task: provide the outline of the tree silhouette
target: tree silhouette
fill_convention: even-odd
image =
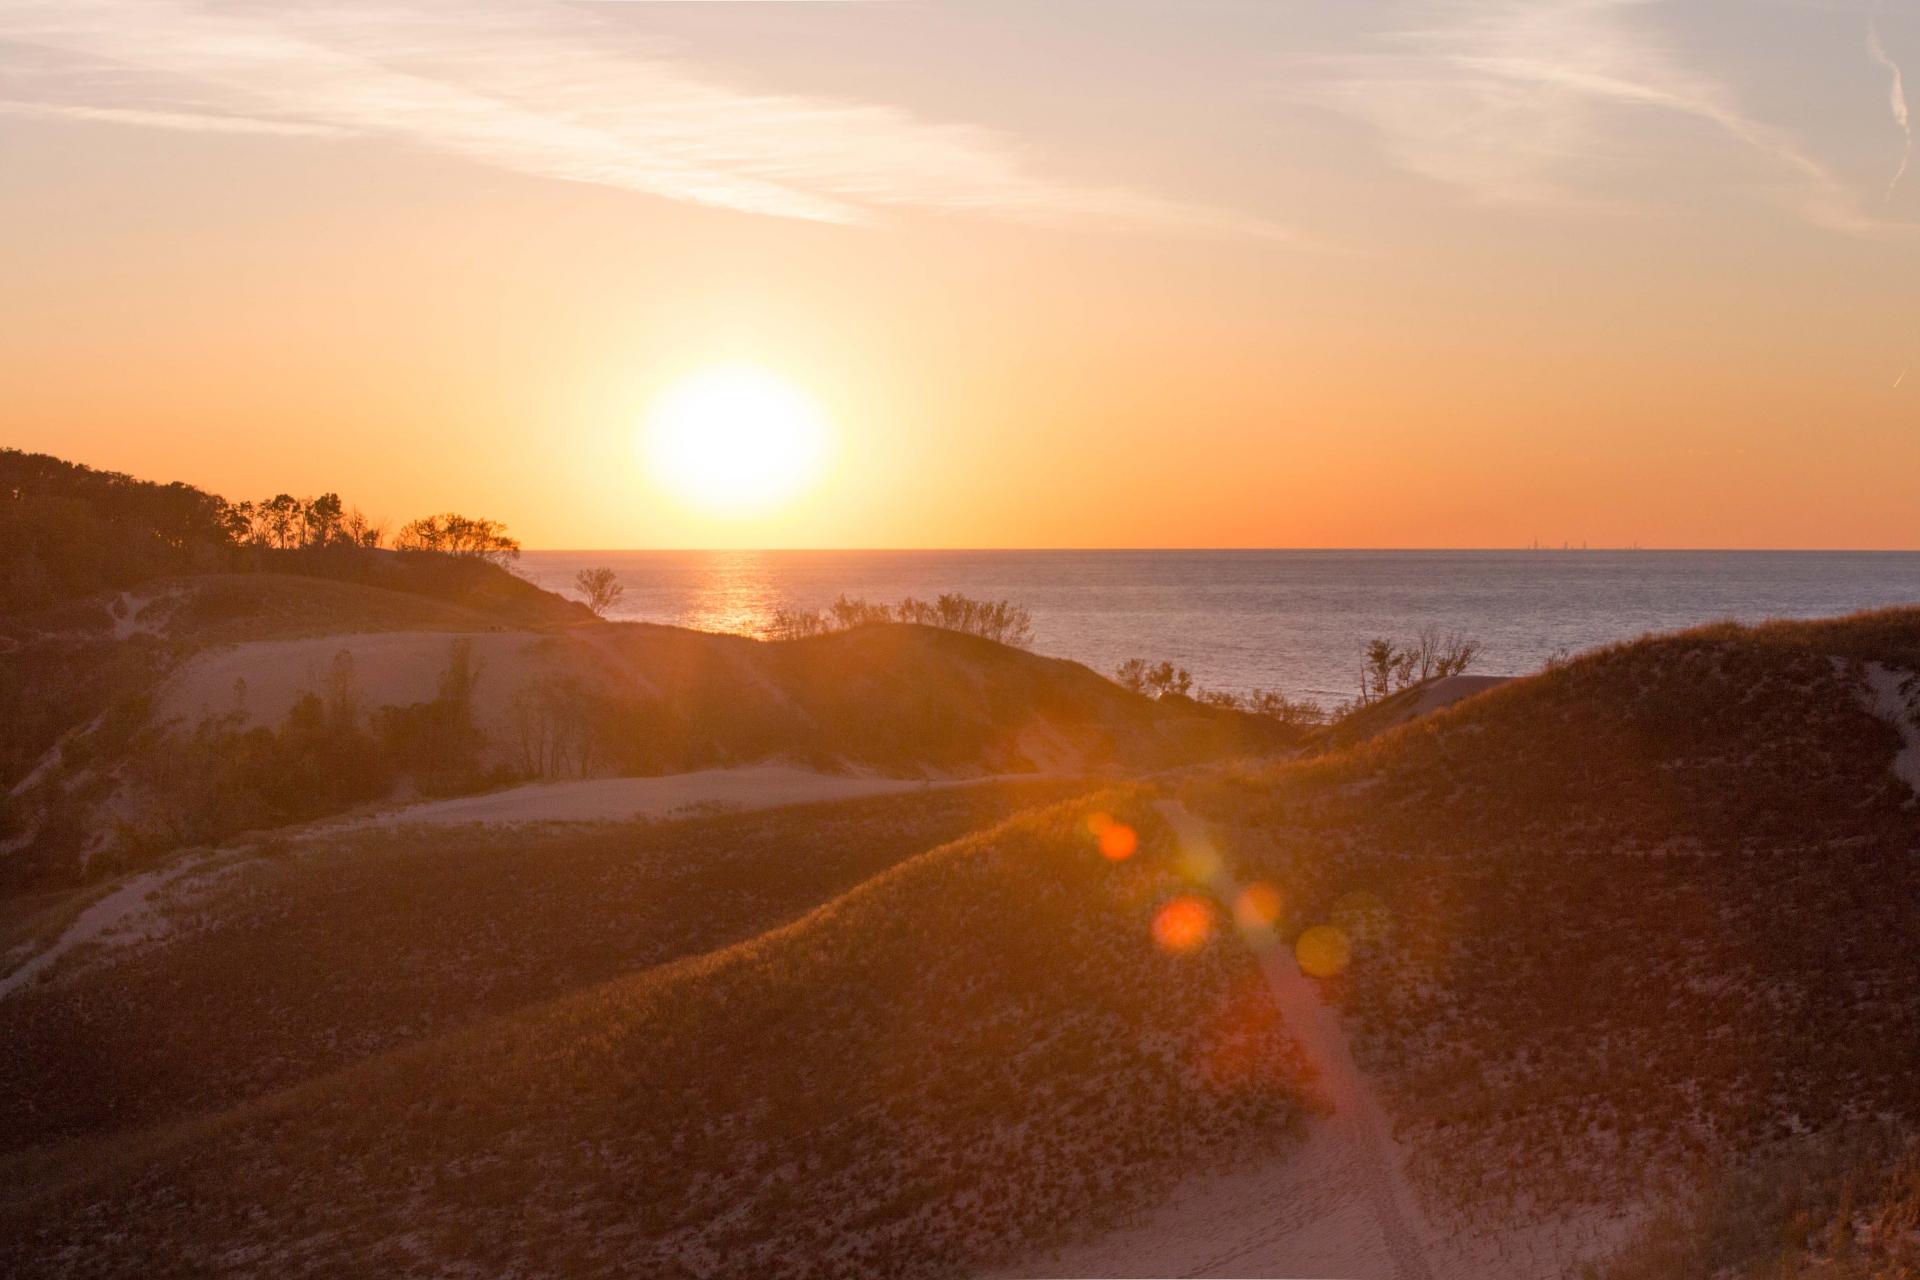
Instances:
[[[618,580],[614,570],[605,566],[579,570],[575,578],[575,585],[590,610],[597,615],[603,616],[624,595],[624,587]]]
[[[496,564],[519,558],[520,542],[507,534],[504,523],[485,518],[471,518],[455,513],[443,513],[414,520],[403,527],[394,540],[398,550],[439,552],[452,555],[478,558]]]

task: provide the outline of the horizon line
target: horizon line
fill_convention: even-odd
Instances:
[[[1691,554],[1920,555],[1920,547],[1746,547],[1700,546],[1649,547],[1635,546],[1443,546],[1421,547],[1389,546],[1008,546],[914,546],[892,547],[853,546],[771,547],[521,547],[522,554],[583,554],[592,553],[677,554],[1037,554],[1074,552],[1127,554],[1144,553],[1210,553],[1233,554],[1298,553],[1437,554],[1488,554],[1535,553],[1543,555],[1584,554]]]

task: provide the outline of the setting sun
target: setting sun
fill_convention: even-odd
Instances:
[[[827,415],[813,397],[773,373],[752,365],[723,365],[702,370],[673,385],[653,404],[643,438],[648,465],[656,482],[697,507],[717,512],[738,513],[762,510],[794,497],[817,479],[828,447]]]

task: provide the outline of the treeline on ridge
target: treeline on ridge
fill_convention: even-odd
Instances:
[[[389,545],[396,552],[434,552],[460,559],[500,564],[519,554],[519,544],[499,521],[450,513],[426,516],[402,526],[394,536],[332,492],[305,499],[282,493],[263,500],[234,502],[182,482],[160,484],[16,449],[0,449],[0,610],[22,611],[53,606],[107,590],[124,590],[161,576],[270,570],[363,580],[381,575],[369,553]]]

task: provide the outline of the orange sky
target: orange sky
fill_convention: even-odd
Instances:
[[[502,518],[531,546],[1513,546],[1529,542],[1749,547],[1920,547],[1920,385],[1913,190],[1892,76],[1920,47],[1913,9],[1476,0],[1372,6],[952,3],[747,5],[350,3],[293,21],[271,6],[0,0],[0,379],[10,444],[239,496],[334,489],[383,519],[451,507]],[[654,397],[714,362],[756,362],[812,392],[834,422],[834,458],[819,485],[778,510],[716,518],[663,489],[632,445]]]

